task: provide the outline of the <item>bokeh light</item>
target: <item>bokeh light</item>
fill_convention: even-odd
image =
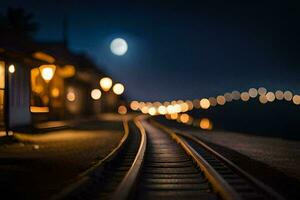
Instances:
[[[95,100],[99,100],[100,99],[102,94],[100,90],[101,89],[93,89],[91,92],[91,98]]]

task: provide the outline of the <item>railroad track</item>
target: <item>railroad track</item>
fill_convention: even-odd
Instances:
[[[111,154],[80,176],[72,184],[52,199],[118,199],[122,200],[129,199],[206,199],[212,200],[217,199],[223,199],[227,200],[232,199],[282,199],[282,197],[266,186],[245,172],[197,139],[189,135],[176,133],[158,123],[153,121],[149,122],[140,117],[135,119],[130,125],[124,122],[125,133],[123,138],[118,146]]]

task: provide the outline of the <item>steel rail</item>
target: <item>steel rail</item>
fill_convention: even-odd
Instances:
[[[257,179],[255,178],[244,170],[239,167],[231,161],[220,154],[214,150],[198,138],[189,134],[184,133],[180,132],[176,132],[176,134],[180,135],[194,141],[195,142],[199,145],[222,161],[222,162],[226,164],[226,166],[250,182],[257,187],[260,191],[264,193],[268,196],[273,199],[281,200],[285,199],[283,197],[268,186],[263,183]]]
[[[202,170],[204,174],[211,184],[214,191],[220,195],[222,199],[229,200],[240,200],[242,199],[240,195],[233,189],[233,187],[228,184],[218,173],[209,163],[190,146],[186,141],[182,139],[174,132],[170,129],[163,125],[151,119],[151,123],[155,126],[159,128],[170,135],[179,145],[181,145],[188,155],[191,156],[194,161],[201,170]]]
[[[77,190],[86,183],[92,178],[93,174],[99,174],[103,171],[104,167],[105,164],[110,162],[117,156],[124,146],[128,138],[129,132],[128,120],[123,120],[124,134],[122,138],[118,144],[107,156],[100,160],[95,164],[80,174],[70,182],[71,183],[60,192],[51,197],[50,199],[55,200],[65,199],[67,196],[71,194]]]
[[[125,200],[129,198],[133,191],[135,187],[138,177],[138,176],[141,172],[141,169],[143,165],[145,152],[146,151],[147,139],[145,130],[140,121],[140,117],[139,119],[138,117],[134,119],[135,126],[136,125],[140,131],[141,136],[141,140],[138,152],[132,165],[127,173],[118,186],[114,193],[112,197],[112,199],[123,200]]]

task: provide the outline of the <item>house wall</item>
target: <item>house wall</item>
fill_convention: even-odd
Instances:
[[[9,73],[8,87],[5,88],[10,90],[9,91],[9,126],[12,127],[20,126],[24,125],[28,125],[31,123],[30,104],[30,74],[29,67],[24,66],[24,64],[18,63],[14,63],[15,68],[15,72],[13,73]]]

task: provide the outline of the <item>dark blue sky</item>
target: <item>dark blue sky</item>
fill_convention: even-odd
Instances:
[[[214,1],[210,3],[201,3],[193,4],[186,1],[169,1],[173,3],[137,3],[133,1],[114,1],[110,3],[87,1],[38,1],[34,0],[22,1],[11,0],[2,2],[1,13],[9,6],[16,7],[22,7],[35,14],[35,19],[41,26],[36,38],[40,40],[60,40],[62,36],[62,24],[64,13],[69,17],[69,40],[71,49],[75,51],[86,51],[102,67],[117,80],[125,83],[127,93],[131,98],[141,100],[156,100],[189,99],[222,93],[234,90],[242,90],[263,85],[271,89],[291,89],[296,92],[300,93],[300,81],[299,74],[300,70],[299,41],[300,30],[299,26],[300,16],[299,5],[285,1],[250,1],[241,3]],[[127,40],[129,47],[128,53],[120,58],[110,53],[109,42],[116,37],[121,37]]]

